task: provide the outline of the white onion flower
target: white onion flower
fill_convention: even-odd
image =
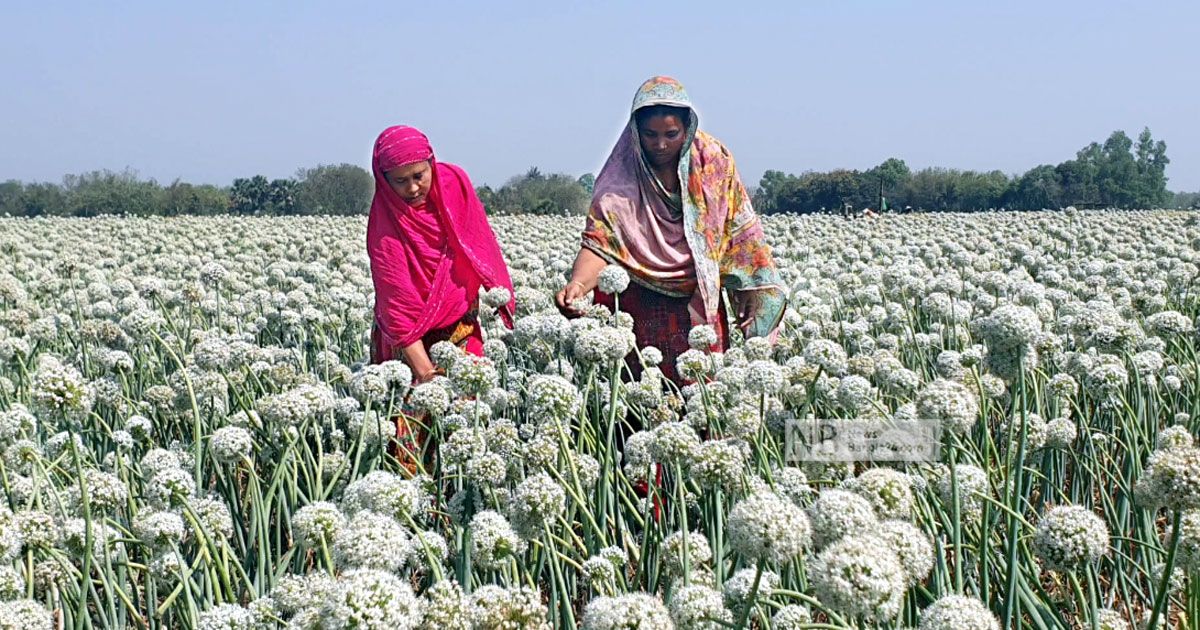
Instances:
[[[1055,507],[1044,514],[1038,524],[1033,541],[1033,550],[1049,569],[1068,571],[1085,564],[1095,562],[1107,552],[1109,544],[1109,532],[1104,520],[1085,507],[1070,505]]]

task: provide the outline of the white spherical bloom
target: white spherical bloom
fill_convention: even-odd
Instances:
[[[774,494],[760,492],[737,503],[730,512],[727,523],[730,548],[745,558],[763,561],[768,560],[783,564],[801,554],[811,541],[811,529],[809,519],[800,508]]]
[[[708,564],[712,559],[712,552],[706,537],[701,532],[690,532],[685,536],[682,531],[676,531],[665,538],[660,544],[661,560],[665,569],[672,575],[682,575],[684,565],[685,545],[688,565],[693,567]]]
[[[86,448],[81,438],[78,434],[74,434],[64,431],[56,434],[45,441],[45,451],[47,458],[53,460],[65,455],[69,456],[71,449],[68,444],[73,441],[75,450],[83,453]]]
[[[483,348],[484,356],[490,359],[496,364],[502,365],[507,361],[509,354],[508,345],[502,340],[493,338],[485,342]]]
[[[138,515],[133,524],[133,530],[140,540],[148,545],[162,549],[166,549],[179,544],[183,540],[185,533],[183,519],[177,514],[170,512],[146,512]]]
[[[591,329],[581,330],[575,338],[574,349],[575,355],[579,360],[589,363],[609,363],[622,359],[634,349],[636,338],[631,331],[608,327],[597,327]]]
[[[1193,574],[1200,569],[1200,510],[1186,510],[1181,516],[1180,531],[1180,538],[1178,552],[1178,566]],[[1164,547],[1169,543],[1164,539]]]
[[[0,603],[0,630],[15,630],[48,629],[54,627],[54,616],[43,604],[31,599],[20,599]]]
[[[350,629],[373,630],[403,630],[417,627],[421,620],[421,602],[413,593],[407,581],[385,571],[370,569],[359,569],[346,572],[339,578],[336,587],[324,599],[321,609],[322,627],[334,630]]]
[[[456,581],[444,579],[432,585],[423,595],[423,618],[420,626],[421,630],[472,630],[470,602]]]
[[[214,460],[220,463],[227,464],[238,463],[250,457],[254,446],[253,438],[247,429],[235,426],[226,426],[215,431],[210,438],[210,447]]]
[[[1076,381],[1070,374],[1062,373],[1058,373],[1051,378],[1047,385],[1048,390],[1060,398],[1069,398],[1075,396],[1078,390],[1078,385]]]
[[[505,564],[509,557],[523,555],[527,544],[519,537],[505,517],[497,512],[489,510],[484,510],[473,517],[470,523],[473,562],[486,569],[495,569]]]
[[[428,382],[416,386],[411,393],[409,401],[416,411],[427,413],[435,418],[440,418],[451,404],[450,395],[443,386],[436,382]]]
[[[499,376],[492,361],[485,357],[478,357],[474,355],[464,355],[449,368],[448,375],[456,391],[467,396],[480,396],[496,386],[499,380]]]
[[[385,571],[396,571],[402,566],[409,553],[410,540],[407,531],[394,519],[389,516],[369,511],[359,511],[337,532],[333,542],[333,557],[338,567],[377,569]]]
[[[722,588],[724,601],[731,608],[738,609],[744,606],[748,601],[754,586],[754,581],[757,569],[752,567],[748,567],[738,571],[726,581]],[[764,570],[759,580],[758,588],[754,591],[755,599],[766,598],[773,591],[779,588],[780,582],[779,575],[772,571]]]
[[[659,366],[663,360],[663,355],[660,349],[653,346],[646,346],[640,350],[641,359],[644,366],[649,367]]]
[[[33,463],[43,459],[42,451],[34,441],[27,439],[18,439],[5,449],[3,456],[5,464],[10,470],[27,475],[32,473]]]
[[[23,596],[26,590],[26,583],[23,572],[18,571],[11,566],[5,565],[0,565],[0,598],[6,601],[10,600],[17,599]]]
[[[86,483],[88,495],[88,506],[94,514],[115,510],[125,507],[128,497],[128,489],[126,485],[117,475],[96,470],[88,470],[83,477],[70,487],[69,492],[70,501],[75,507],[77,512],[82,514],[82,495],[79,483]]]
[[[751,362],[747,369],[746,378],[746,389],[752,393],[772,395],[778,393],[784,385],[784,372],[781,366],[771,361],[765,360],[757,360]]]
[[[765,337],[750,337],[752,338],[746,339],[742,348],[747,360],[751,361],[766,360],[770,358],[773,347],[772,341]]]
[[[488,289],[482,298],[482,302],[488,307],[494,309],[499,309],[509,304],[513,296],[506,287],[499,286]]]
[[[30,390],[35,404],[50,413],[61,414],[71,417],[86,414],[91,410],[94,402],[94,392],[82,375],[74,366],[62,363],[51,356],[43,355],[39,360],[38,366],[32,377]]]
[[[1065,416],[1049,421],[1046,426],[1046,447],[1054,449],[1061,449],[1065,450],[1071,448],[1077,434],[1077,428],[1075,423]]]
[[[431,573],[434,565],[442,567],[449,554],[449,548],[444,537],[436,531],[430,530],[416,530],[410,540],[409,555],[404,562],[413,570],[423,570]]]
[[[1159,432],[1157,438],[1157,448],[1162,449],[1178,447],[1190,447],[1194,445],[1194,438],[1185,425],[1176,425],[1167,428]]]
[[[625,291],[629,284],[630,278],[627,271],[619,265],[615,264],[609,264],[603,268],[599,274],[597,287],[600,292],[607,294],[619,294]]]
[[[922,619],[918,630],[1000,630],[1000,624],[998,620],[985,604],[976,598],[959,595],[947,595],[938,600],[922,611]]]
[[[150,419],[140,415],[135,415],[128,418],[124,426],[126,430],[136,439],[144,442],[149,440],[152,434],[153,428],[153,424]]]
[[[812,623],[812,619],[811,614],[808,609],[798,605],[790,604],[778,609],[771,620],[773,630],[800,630],[807,627]]]
[[[352,514],[361,510],[367,510],[390,516],[404,522],[406,514],[415,519],[422,517],[429,504],[428,496],[418,483],[412,479],[407,480],[393,473],[380,470],[375,470],[349,484],[344,492],[341,505],[345,513]]]
[[[297,538],[312,547],[319,548],[324,540],[326,545],[331,545],[337,533],[346,524],[346,519],[339,508],[331,502],[319,501],[303,506],[292,517],[292,527]]]
[[[657,596],[645,593],[631,593],[613,597],[597,597],[587,604],[583,612],[582,623],[583,630],[659,630],[673,627],[673,623],[667,608]]]
[[[447,371],[452,368],[455,363],[466,354],[463,350],[454,344],[444,340],[434,343],[429,349],[428,356],[435,365],[442,368]]]
[[[536,537],[542,533],[542,528],[551,523],[565,510],[565,492],[558,482],[545,473],[538,473],[527,478],[520,483],[513,494],[510,509],[514,524],[518,530],[530,538]]]
[[[1132,630],[1130,625],[1120,613],[1112,609],[1102,609],[1096,612],[1099,630]]]
[[[669,613],[675,625],[676,630],[717,630],[728,626],[721,623],[731,624],[733,620],[732,613],[724,606],[721,593],[707,586],[695,584],[680,588],[674,593],[669,604]]]
[[[835,398],[840,406],[850,412],[855,412],[869,405],[874,395],[874,389],[869,380],[862,376],[855,374],[850,374],[841,379],[835,393]]]
[[[385,376],[378,370],[365,369],[353,375],[349,384],[351,392],[359,399],[377,404],[386,402],[390,394],[389,384]]]
[[[954,467],[954,477],[952,478],[949,469],[941,470],[935,481],[935,488],[940,498],[948,509],[952,505],[955,489],[959,497],[960,509],[964,515],[971,517],[978,516],[982,510],[984,499],[990,492],[986,473],[981,469],[975,466],[967,464],[959,464]]]
[[[552,419],[561,421],[573,417],[578,413],[581,402],[581,397],[577,387],[562,377],[549,375],[537,375],[532,378],[528,385],[528,409],[531,416],[538,419]]]
[[[934,549],[927,534],[909,521],[890,520],[879,524],[878,533],[895,551],[906,574],[906,583],[909,587],[923,582],[931,573],[935,560]]]
[[[757,438],[762,426],[762,412],[757,404],[741,403],[726,412],[725,429],[730,436],[749,442]],[[704,401],[699,397],[694,398],[702,405]]]
[[[1155,313],[1146,318],[1147,327],[1157,335],[1179,335],[1191,333],[1194,329],[1193,323],[1188,317],[1177,311],[1168,310]]]
[[[961,383],[944,379],[936,379],[924,387],[918,394],[916,401],[918,417],[923,420],[941,421],[947,431],[968,432],[978,420],[979,408],[976,396]]]
[[[785,467],[772,471],[771,476],[777,493],[781,496],[788,499],[794,504],[802,507],[806,505],[814,492],[808,481],[807,475],[800,468],[792,467]]]
[[[1158,449],[1152,453],[1135,489],[1136,495],[1143,504],[1165,507],[1169,510],[1188,510],[1200,508],[1200,448],[1193,446],[1177,446],[1172,448]]]
[[[180,507],[191,497],[195,490],[195,483],[192,474],[181,469],[168,467],[158,471],[147,481],[143,489],[145,497],[153,504],[162,507]]]
[[[1038,524],[1033,542],[1033,550],[1049,569],[1067,571],[1077,568],[1081,565],[1094,562],[1107,553],[1109,545],[1109,532],[1104,520],[1084,506],[1057,506],[1044,514]]]
[[[975,321],[979,334],[991,345],[1011,347],[1028,345],[1033,343],[1041,331],[1042,323],[1036,312],[1028,307],[1014,304],[1006,304],[998,307],[987,316]]]
[[[597,555],[589,558],[581,564],[581,573],[586,583],[594,589],[600,589],[607,585],[612,584],[616,578],[616,573],[617,567],[606,558]]]
[[[888,542],[874,535],[860,533],[849,535],[832,544],[819,554],[809,565],[809,575],[814,592],[821,602],[844,615],[874,622],[890,621],[898,615],[906,588],[907,575],[897,555]]]
[[[235,604],[220,604],[200,614],[196,630],[252,630],[254,626],[251,612],[245,608]]]
[[[25,406],[19,403],[12,403],[8,411],[0,411],[0,444],[5,444],[18,437],[31,435],[37,426],[37,419]]]
[[[468,479],[483,488],[488,488],[502,485],[508,474],[508,460],[500,454],[494,453],[480,453],[466,460],[465,472]]]
[[[285,615],[292,615],[306,609],[319,609],[324,598],[336,588],[336,582],[328,573],[318,572],[305,575],[297,575],[287,574],[281,577],[269,593],[279,612]]]
[[[223,500],[212,496],[202,498],[194,498],[189,501],[190,508],[195,515],[197,524],[188,521],[189,531],[194,535],[198,536],[197,525],[203,529],[204,536],[208,539],[220,544],[232,537],[234,527],[231,513],[227,504]]]
[[[825,339],[815,339],[805,346],[803,357],[807,363],[818,366],[826,375],[839,376],[845,373],[848,368],[848,361],[845,349],[833,341]]]
[[[655,427],[650,433],[652,438],[649,444],[649,453],[654,461],[666,464],[676,464],[685,465],[690,464],[700,446],[700,439],[693,428],[682,422],[666,422]]]
[[[826,489],[821,492],[807,511],[808,518],[812,528],[813,541],[818,549],[825,547],[845,536],[865,534],[874,531],[878,519],[871,503],[862,496],[846,490]]]
[[[868,500],[874,508],[879,519],[911,519],[914,501],[911,484],[907,475],[899,471],[886,468],[872,468],[865,471],[852,481],[851,489]]]
[[[1045,446],[1047,438],[1047,424],[1040,415],[1033,413],[1026,413],[1023,419],[1020,410],[1017,410],[1004,427],[1009,441],[1014,444],[1018,444],[1021,437],[1023,424],[1027,451],[1039,450]]]
[[[711,350],[719,341],[718,336],[713,326],[705,324],[695,326],[689,331],[688,338],[689,346],[693,349],[706,352]]]
[[[690,466],[690,476],[704,488],[720,487],[730,490],[740,485],[746,464],[746,453],[740,445],[731,440],[709,440],[701,443]]]
[[[540,592],[527,587],[509,588],[489,584],[474,590],[470,600],[472,621],[474,628],[517,628],[533,630],[549,630],[550,626],[546,621],[546,608],[541,602]]]

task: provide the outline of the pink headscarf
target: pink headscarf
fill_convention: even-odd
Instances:
[[[383,131],[375,143],[373,158],[375,189],[367,227],[367,245],[375,291],[375,319],[387,348],[408,346],[449,319],[462,316],[475,296],[455,291],[454,262],[459,256],[468,261],[483,288],[503,287],[512,292],[513,288],[499,245],[486,217],[485,211],[466,173],[458,166],[437,162],[427,137],[415,128],[395,125]],[[391,187],[384,176],[384,171],[426,160],[430,162],[433,179],[424,209],[410,207]],[[505,324],[511,327],[516,302],[511,301],[499,311]]]

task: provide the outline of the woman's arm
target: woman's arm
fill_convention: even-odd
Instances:
[[[426,352],[422,341],[418,339],[417,341],[401,349],[401,352],[404,360],[413,371],[415,378],[418,383],[422,383],[426,382],[436,375],[435,367]]]
[[[596,253],[585,247],[581,249],[574,263],[571,278],[566,285],[556,296],[556,302],[560,309],[569,309],[569,304],[594,289],[598,280],[599,273],[608,263]]]

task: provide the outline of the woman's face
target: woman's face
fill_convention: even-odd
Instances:
[[[671,167],[677,166],[678,162],[687,134],[687,129],[678,115],[672,114],[650,116],[639,125],[639,132],[641,147],[651,165],[656,168]]]
[[[432,181],[432,169],[429,161],[423,161],[402,166],[385,172],[385,178],[391,187],[408,205],[416,207],[424,206]]]

